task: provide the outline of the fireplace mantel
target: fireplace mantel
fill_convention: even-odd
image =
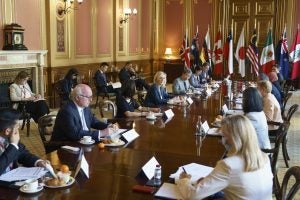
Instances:
[[[44,85],[43,68],[45,64],[44,60],[47,53],[47,50],[30,50],[26,51],[0,51],[0,73],[1,75],[1,71],[19,71],[23,69],[32,69],[32,88],[34,92],[40,94],[44,97],[44,90],[45,92]],[[12,77],[13,81],[14,77]]]

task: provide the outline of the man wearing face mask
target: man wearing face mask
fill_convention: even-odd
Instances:
[[[18,121],[19,117],[19,113],[13,109],[6,108],[0,110],[0,175],[4,174],[13,169],[18,167],[18,164],[21,164],[26,167],[31,167],[36,166],[41,167],[45,167],[48,161],[43,160],[32,154],[27,150],[23,144],[19,143],[20,139],[19,130],[19,125]]]

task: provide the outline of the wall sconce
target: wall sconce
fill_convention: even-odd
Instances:
[[[63,5],[61,4],[60,3],[57,7],[57,14],[60,16],[64,15],[65,14],[66,14],[72,10],[76,10],[77,9],[74,5],[74,0],[63,0]],[[84,1],[82,0],[77,0],[78,4],[80,4]]]
[[[135,7],[132,11],[130,8],[124,8],[123,13],[120,18],[120,25],[124,24],[122,23],[127,23],[129,18],[132,14],[135,15],[137,15],[137,10]]]
[[[170,57],[172,54],[172,49],[170,48],[166,48],[165,52],[166,58],[166,62],[169,63],[170,63]]]

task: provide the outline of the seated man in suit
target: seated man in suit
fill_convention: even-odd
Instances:
[[[20,139],[19,130],[19,125],[18,121],[19,117],[19,113],[13,109],[5,108],[0,110],[0,175],[1,175],[13,169],[18,167],[18,164],[21,164],[26,167],[32,167],[36,166],[41,167],[45,167],[46,163],[50,162],[40,159],[36,156],[28,152],[28,151],[23,144],[19,143]]]
[[[51,139],[51,141],[76,141],[80,140],[84,136],[91,136],[95,141],[99,141],[101,137],[106,137],[109,133],[109,128],[115,129],[119,128],[114,125],[109,125],[105,123],[99,121],[94,115],[89,107],[92,100],[92,92],[91,88],[87,85],[83,84],[78,84],[71,93],[72,102],[71,100],[64,106],[60,109],[57,115]],[[91,128],[96,129],[91,131]]]
[[[209,74],[209,68],[210,70],[209,63],[205,62],[204,64],[203,62],[202,69],[202,73],[200,74],[201,84],[204,84],[210,82],[210,78],[211,78]]]
[[[181,76],[175,79],[173,83],[173,93],[177,95],[184,95],[189,90],[194,90],[194,87],[190,85],[189,80],[190,76],[191,78],[192,73],[190,69],[184,68],[184,70]]]
[[[126,81],[130,79],[135,80],[135,82],[137,90],[143,90],[144,87],[147,91],[150,87],[149,84],[147,84],[145,80],[140,78],[136,77],[136,73],[132,66],[132,63],[128,62],[127,62],[124,67],[120,70],[119,75],[119,79],[122,84],[126,82]]]
[[[189,80],[191,85],[195,88],[200,88],[201,86],[201,81],[202,83],[200,76],[200,75],[202,72],[202,68],[200,66],[196,66],[195,69],[195,73],[191,75],[190,79]]]
[[[173,97],[167,93],[166,90],[166,80],[167,76],[165,72],[161,71],[157,71],[154,77],[154,83],[150,88],[147,93],[144,103],[144,106],[153,107],[158,107],[162,105],[167,104],[168,100]]]
[[[94,77],[96,84],[97,92],[102,93],[116,93],[116,91],[112,86],[111,84],[107,83],[106,74],[105,74],[108,68],[108,63],[104,62],[100,64],[100,69],[97,70],[94,76]]]

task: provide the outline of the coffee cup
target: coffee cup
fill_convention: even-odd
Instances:
[[[153,112],[149,112],[148,117],[149,118],[153,118],[151,119],[155,118],[155,116]]]
[[[91,136],[85,136],[82,138],[83,142],[88,143],[90,143],[92,140]]]
[[[60,180],[64,181],[64,183],[68,183],[70,179],[70,172],[65,173],[59,172],[58,171],[57,175]]]
[[[29,179],[25,181],[25,183],[22,188],[24,189],[22,190],[29,191],[35,191],[37,190],[39,185],[38,184],[38,180],[36,179]]]

